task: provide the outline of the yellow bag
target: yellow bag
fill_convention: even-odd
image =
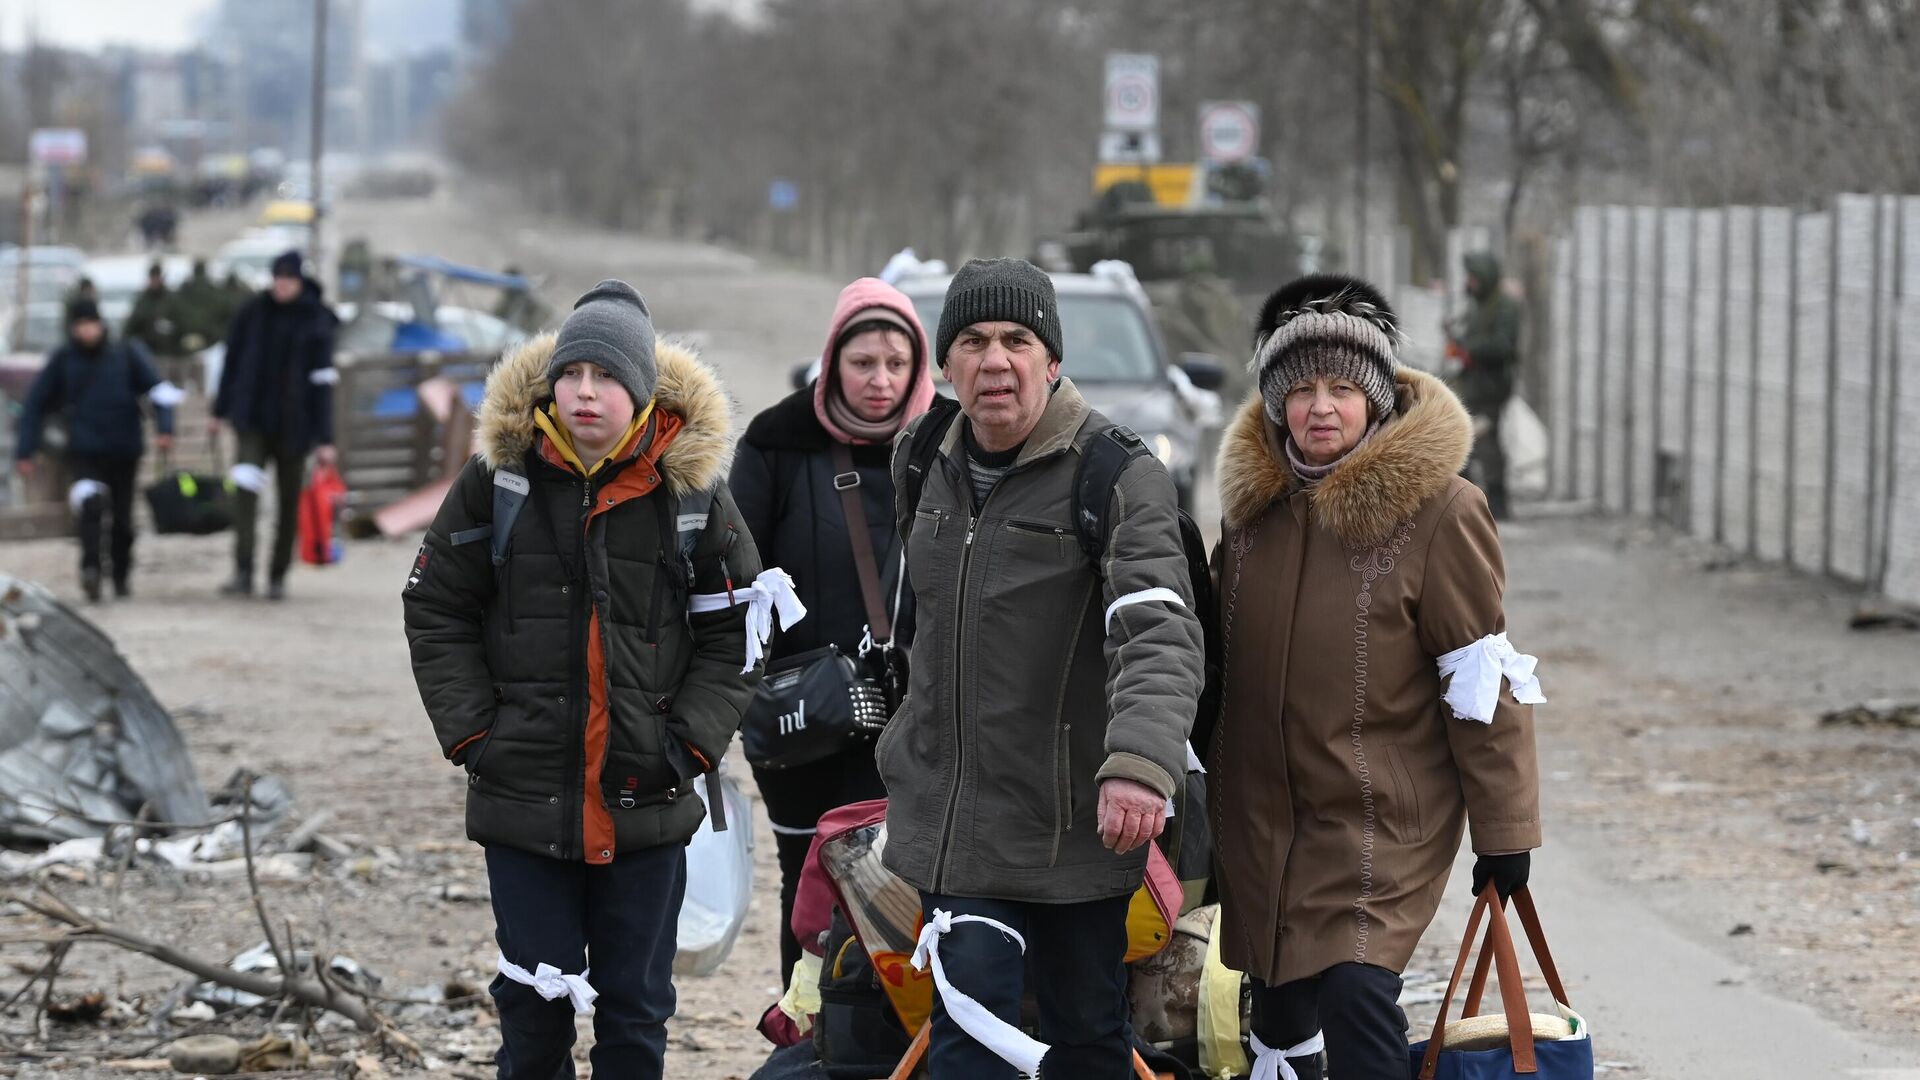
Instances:
[[[1226,967],[1222,959],[1223,928],[1217,915],[1210,938],[1199,992],[1197,1041],[1201,1073],[1216,1080],[1248,1074],[1251,1068],[1242,1044],[1241,1004],[1243,975]]]

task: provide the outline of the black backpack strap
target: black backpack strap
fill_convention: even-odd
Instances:
[[[1073,519],[1082,549],[1097,574],[1102,573],[1104,551],[1112,525],[1109,519],[1113,491],[1123,471],[1134,459],[1149,452],[1143,441],[1130,428],[1116,425],[1101,432],[1090,441],[1082,453],[1073,490]]]
[[[690,568],[694,549],[707,526],[714,500],[714,493],[710,490],[698,490],[676,497],[674,509],[674,522],[678,550],[682,559]]]
[[[526,503],[530,488],[527,477],[505,468],[495,468],[493,484],[493,510],[491,556],[493,564],[498,568],[507,562],[510,539],[517,516]]]
[[[946,434],[961,410],[956,400],[937,395],[928,411],[909,436],[904,450],[907,455],[907,465],[900,496],[904,501],[906,512],[903,516],[910,521],[919,503],[928,472]]]

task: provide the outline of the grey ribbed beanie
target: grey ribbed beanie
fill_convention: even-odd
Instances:
[[[658,381],[655,351],[655,332],[643,297],[624,281],[606,279],[579,298],[558,333],[546,376],[550,391],[567,363],[593,363],[607,370],[632,396],[637,410],[653,399]]]
[[[1286,391],[1302,379],[1323,376],[1348,378],[1364,391],[1376,419],[1392,413],[1396,405],[1397,348],[1400,340],[1397,317],[1383,295],[1368,282],[1342,275],[1318,274],[1299,278],[1275,291],[1264,304],[1256,326],[1256,349],[1247,369],[1257,380],[1269,417],[1284,425]]]
[[[970,259],[951,280],[945,297],[935,341],[935,359],[943,369],[947,364],[947,354],[956,336],[967,327],[980,322],[1007,321],[1030,328],[1056,360],[1064,360],[1056,296],[1052,279],[1034,264],[1018,258]]]

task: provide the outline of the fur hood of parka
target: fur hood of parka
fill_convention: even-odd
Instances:
[[[669,488],[676,496],[707,489],[725,475],[732,456],[732,405],[716,373],[685,345],[661,337],[655,347],[659,375],[655,398],[656,408],[678,416],[684,425],[658,462]],[[521,344],[503,358],[488,377],[476,424],[476,440],[487,467],[516,466],[537,439],[534,411],[552,399],[546,376],[557,336],[550,331]]]
[[[1464,466],[1472,449],[1472,420],[1455,394],[1437,377],[1405,367],[1396,372],[1397,402],[1395,412],[1372,438],[1356,449],[1309,496],[1313,517],[1354,547],[1370,547],[1382,542],[1425,501],[1444,489]],[[1291,496],[1303,483],[1287,463],[1280,440],[1287,437],[1267,420],[1263,399],[1256,393],[1240,410],[1223,438],[1217,464],[1223,517],[1228,528],[1246,527],[1274,502]]]

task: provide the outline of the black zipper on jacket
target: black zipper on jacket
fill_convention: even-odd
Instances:
[[[969,476],[961,475],[959,489],[968,509],[967,528],[964,540],[955,601],[956,623],[954,635],[954,686],[956,751],[951,785],[933,868],[934,892],[944,894],[946,890],[944,881],[945,859],[956,813],[965,757],[966,727],[962,673],[966,619],[966,589],[973,545],[976,537],[978,524],[1001,485],[1015,474],[1026,470],[1039,461],[1048,460],[1057,455],[1048,453],[1045,457],[1014,465],[999,479],[975,513]]]

